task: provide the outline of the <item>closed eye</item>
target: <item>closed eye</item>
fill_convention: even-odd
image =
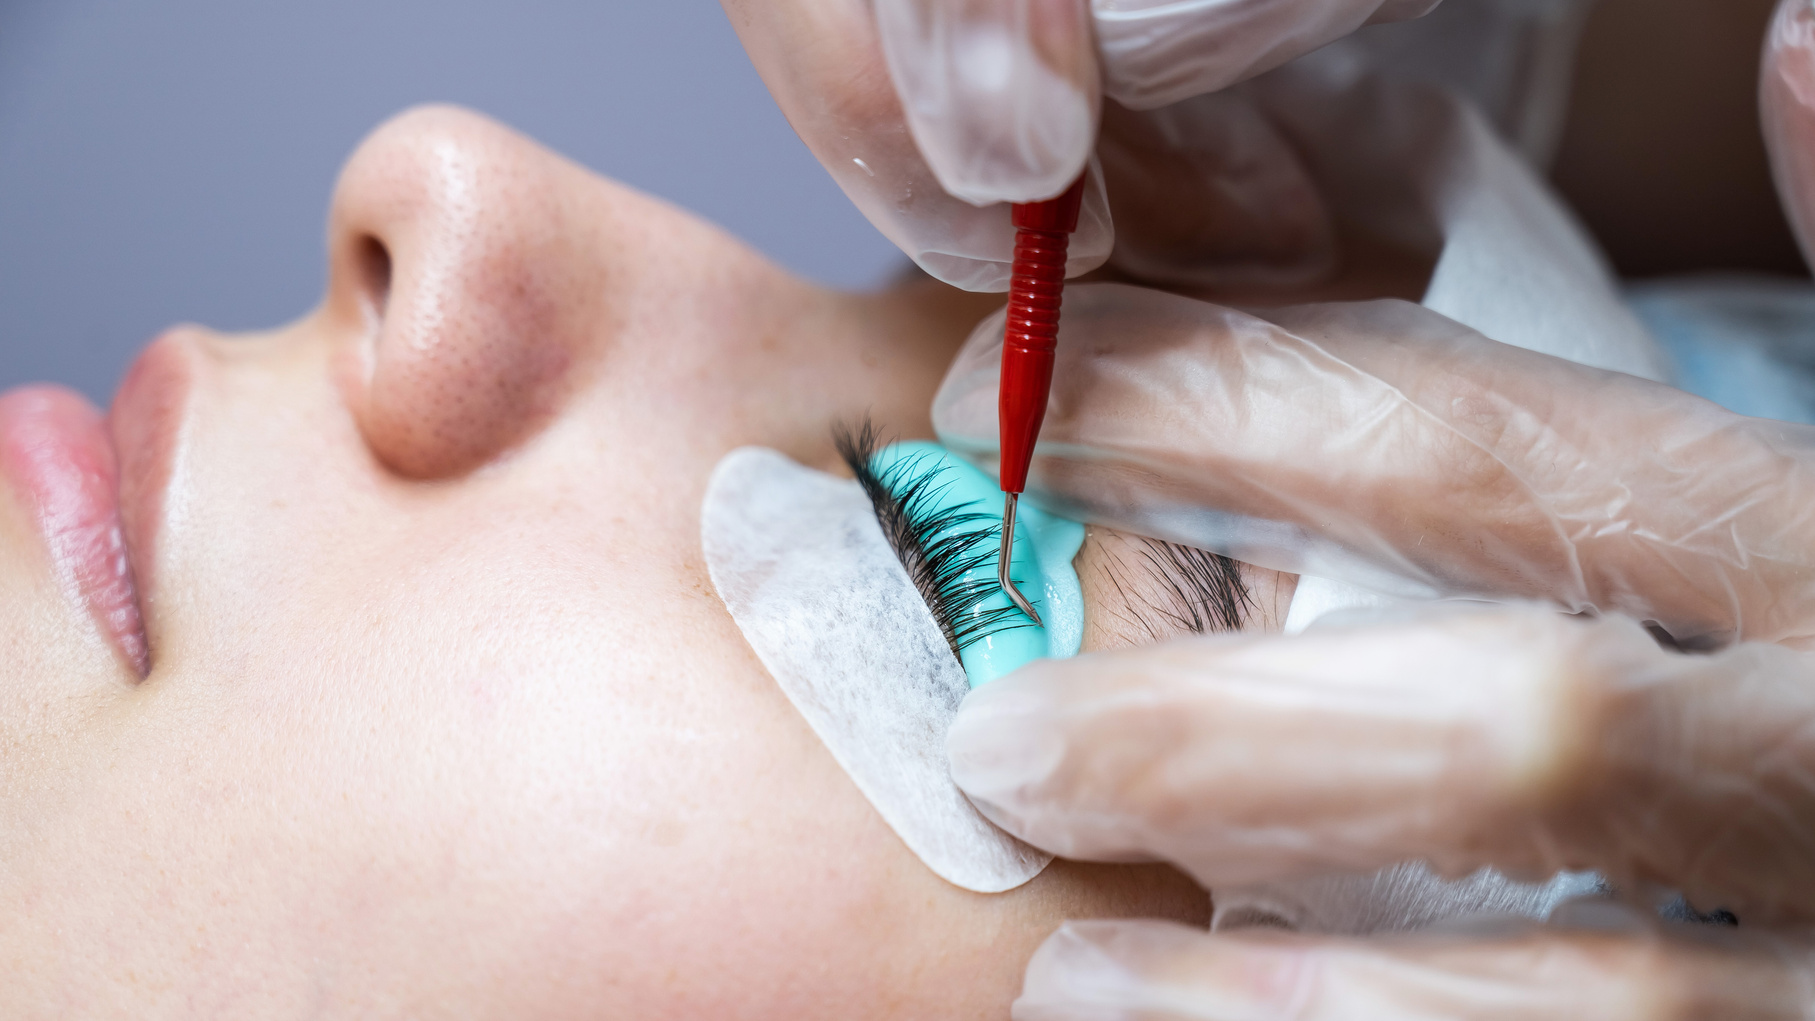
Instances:
[[[880,473],[873,468],[874,456],[884,445],[874,424],[866,418],[856,429],[838,427],[833,438],[844,461],[871,500],[885,535],[927,605],[956,657],[972,644],[1004,631],[1033,626],[1013,607],[978,609],[977,604],[996,590],[996,582],[972,576],[976,568],[996,561],[1000,542],[1000,518],[969,506],[944,507],[943,467],[921,458],[905,460]]]
[[[993,563],[999,551],[1000,518],[969,506],[947,507],[941,475],[946,470],[929,459],[908,458],[879,473],[873,468],[876,453],[884,447],[879,430],[866,418],[855,428],[835,428],[834,441],[844,461],[871,500],[884,533],[927,605],[955,655],[992,635],[1032,624],[1011,607],[979,610],[977,604],[996,590],[993,569],[977,580],[973,569]],[[1077,561],[1081,573],[1098,570],[1108,582],[1086,605],[1086,634],[1115,635],[1119,644],[1154,642],[1181,635],[1241,630],[1255,614],[1255,602],[1238,561],[1193,547],[1092,527]]]

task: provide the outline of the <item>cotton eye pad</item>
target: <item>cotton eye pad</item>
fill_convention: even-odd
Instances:
[[[980,894],[1002,892],[1023,885],[1042,871],[1052,857],[1013,838],[981,816],[950,779],[945,736],[970,683],[926,604],[882,532],[872,504],[858,484],[804,467],[773,450],[745,447],[726,456],[714,470],[702,508],[702,545],[712,581],[742,633],[784,692],[867,799],[909,848],[939,877]]]

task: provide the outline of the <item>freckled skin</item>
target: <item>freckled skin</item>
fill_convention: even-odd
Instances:
[[[997,301],[916,281],[877,296],[833,295],[790,278],[704,223],[589,174],[472,114],[432,108],[382,127],[349,162],[331,211],[329,291],[316,313],[279,331],[228,339],[194,327],[171,330],[144,356],[116,411],[125,530],[140,576],[153,669],[137,686],[56,583],[27,506],[0,484],[0,1013],[11,1018],[1004,1018],[1032,949],[1065,917],[1160,916],[1202,922],[1204,894],[1165,868],[1058,865],[1019,892],[987,898],[945,886],[904,849],[788,705],[715,598],[700,558],[698,507],[710,469],[732,447],[763,443],[823,469],[837,464],[828,426],[869,413],[903,436],[929,436],[929,400],[956,346]]]

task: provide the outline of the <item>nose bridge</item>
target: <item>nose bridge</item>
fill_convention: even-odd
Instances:
[[[557,411],[592,340],[585,312],[601,267],[591,266],[566,198],[583,185],[574,170],[517,135],[477,115],[445,107],[408,112],[377,130],[351,158],[337,187],[330,227],[329,315],[362,340],[342,381],[367,444],[390,468],[410,477],[437,478],[466,472],[527,438]]]

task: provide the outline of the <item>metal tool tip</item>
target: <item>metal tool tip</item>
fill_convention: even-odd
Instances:
[[[1044,627],[1042,619],[1031,604],[1014,584],[1010,574],[1018,504],[1018,493],[1006,493],[1005,498],[1001,544],[998,563],[998,581],[1001,589],[1019,609],[1031,619],[1036,626]]]

